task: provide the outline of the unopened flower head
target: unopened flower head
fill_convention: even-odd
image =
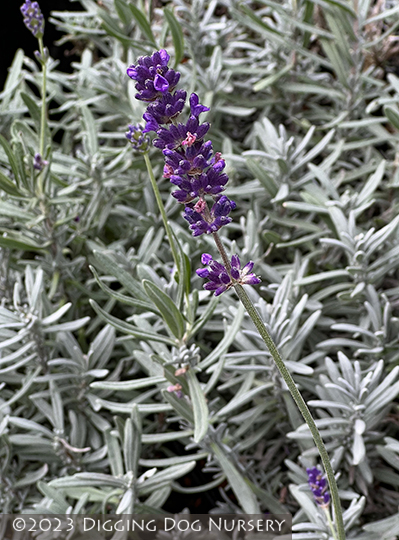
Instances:
[[[180,399],[183,397],[182,386],[178,383],[174,384],[176,385],[170,385],[167,387],[167,391],[170,393],[174,393],[176,397]]]
[[[309,485],[313,494],[315,500],[318,505],[325,508],[329,506],[330,500],[330,495],[327,490],[328,486],[327,481],[323,476],[322,472],[316,467],[311,468],[307,468],[308,480]]]
[[[45,168],[44,167],[48,165],[48,161],[43,159],[40,153],[36,153],[34,157],[34,161],[33,165],[36,170],[41,171]]]
[[[24,4],[20,8],[22,13],[24,17],[24,21],[25,25],[32,33],[36,38],[42,38],[44,31],[44,18],[37,1],[26,0]]]
[[[143,127],[140,125],[129,125],[128,130],[125,134],[126,138],[132,143],[132,147],[135,151],[143,153],[147,151],[149,146],[150,141],[148,136],[143,133]]]

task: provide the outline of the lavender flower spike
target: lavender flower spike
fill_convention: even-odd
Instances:
[[[327,489],[327,480],[323,476],[321,471],[316,467],[307,469],[308,478],[308,482],[312,492],[315,500],[318,505],[323,508],[328,508],[330,501],[330,495]]]
[[[24,17],[24,24],[32,33],[38,39],[42,37],[44,32],[44,18],[41,12],[38,2],[29,0],[26,0],[20,9]]]
[[[204,284],[204,289],[214,291],[214,295],[217,296],[221,294],[236,284],[248,284],[252,285],[260,283],[261,279],[251,272],[255,263],[251,261],[241,269],[240,259],[236,254],[232,256],[230,274],[224,265],[212,259],[211,255],[205,253],[202,255],[201,260],[203,264],[209,266],[206,268],[198,269],[196,273],[200,278],[208,278],[209,281]]]

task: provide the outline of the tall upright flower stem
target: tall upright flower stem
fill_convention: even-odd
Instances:
[[[338,536],[338,540],[345,540],[345,533],[341,507],[337,485],[331,463],[325,446],[319,431],[306,403],[296,385],[266,327],[261,317],[241,284],[235,283],[234,288],[239,298],[253,322],[260,335],[268,348],[277,367],[302,415],[310,430],[324,466],[330,489],[336,522]],[[230,263],[223,245],[217,233],[214,233],[213,236],[227,271],[230,272]],[[334,531],[333,523],[331,523],[332,530]]]
[[[324,508],[324,510],[327,520],[329,526],[333,536],[334,540],[338,540],[334,526],[332,520],[329,508]]]
[[[42,86],[41,95],[42,99],[41,114],[41,119],[40,142],[40,153],[43,158],[45,147],[45,141],[46,119],[46,103],[47,81],[47,60],[45,54],[43,43],[43,38],[38,38],[39,45],[39,49],[42,60]]]
[[[45,53],[43,42],[43,37],[38,38],[40,57],[41,55],[42,75],[42,81],[41,96],[42,100],[41,109],[40,143],[39,148],[40,155],[43,159],[44,156],[45,148],[46,118],[46,104],[47,82],[47,59]],[[44,187],[44,174],[42,171],[38,179],[38,193],[39,197],[43,197]]]
[[[172,252],[172,254],[176,268],[179,269],[179,256],[176,247],[171,228],[167,218],[166,212],[158,186],[155,177],[149,157],[148,152],[144,152],[144,157],[151,184],[162,219],[164,226],[168,239]]]

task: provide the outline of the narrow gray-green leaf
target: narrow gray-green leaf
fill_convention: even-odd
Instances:
[[[193,406],[195,431],[194,432],[194,439],[197,443],[201,441],[207,433],[209,425],[209,413],[204,392],[200,384],[194,371],[189,369],[187,373],[187,377],[190,393],[191,401]]]
[[[183,337],[185,329],[184,319],[177,307],[168,295],[167,295],[153,283],[147,280],[143,280],[143,286],[148,296],[158,309],[173,335],[180,340]]]
[[[261,512],[256,497],[251,489],[246,482],[242,475],[237,469],[230,459],[216,443],[211,443],[211,447],[221,467],[224,472],[235,495],[245,513],[250,514],[260,514]]]

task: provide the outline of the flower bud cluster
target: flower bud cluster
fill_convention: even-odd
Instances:
[[[149,146],[150,141],[148,136],[144,134],[142,126],[138,125],[129,125],[128,130],[125,134],[126,138],[130,141],[134,150],[138,152],[143,153],[147,151]]]
[[[24,17],[24,24],[31,32],[36,38],[42,38],[44,31],[44,17],[40,9],[38,2],[29,0],[26,0],[20,9]]]

